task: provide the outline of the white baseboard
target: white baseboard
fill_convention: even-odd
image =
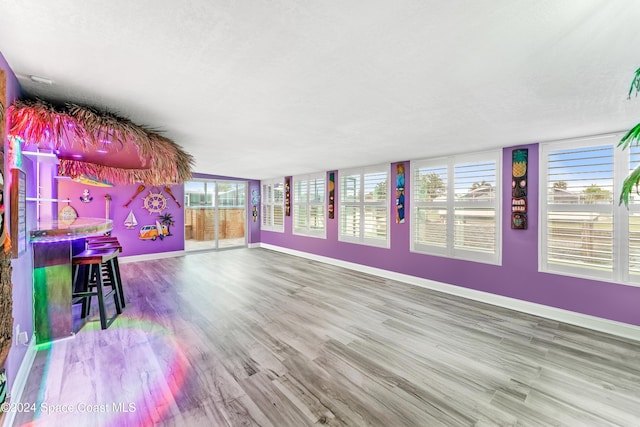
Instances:
[[[181,251],[176,251],[153,253],[140,255],[124,256],[119,256],[118,259],[120,264],[134,262],[151,260],[183,256],[187,254],[187,252],[183,250]]]
[[[27,380],[37,353],[36,338],[32,336],[28,347],[11,388],[10,393],[10,398],[12,403],[19,403],[21,400]],[[8,411],[3,423],[3,427],[10,427],[13,425],[17,411]]]
[[[259,248],[261,247],[261,243],[250,243],[246,246],[251,249],[255,248]]]
[[[417,286],[490,304],[534,315],[561,322],[591,329],[634,340],[640,341],[640,327],[633,325],[539,304],[466,288],[459,286],[417,277],[322,256],[268,244],[261,243],[260,247],[341,267],[378,276],[384,278],[402,282]]]

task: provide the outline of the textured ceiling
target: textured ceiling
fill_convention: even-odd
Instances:
[[[551,0],[547,1],[483,0],[355,0],[250,0],[236,1],[112,0],[107,2],[58,0],[0,0],[0,50],[14,71],[27,94],[109,108],[137,122],[160,130],[197,158],[196,172],[257,179],[449,154],[624,130],[640,122],[640,99],[625,99],[633,73],[640,64],[639,0]],[[51,85],[31,82],[29,74],[50,79]]]

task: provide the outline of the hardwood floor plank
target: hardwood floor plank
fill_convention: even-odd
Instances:
[[[120,264],[128,306],[108,330],[101,331],[94,312],[75,337],[38,351],[22,400],[40,405],[115,405],[103,413],[19,413],[15,425],[56,426],[272,426],[279,427],[322,426],[640,426],[640,343],[573,326],[309,260],[260,249],[237,249],[158,260]],[[136,411],[123,411],[131,403]]]

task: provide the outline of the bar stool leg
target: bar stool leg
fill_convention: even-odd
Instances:
[[[108,328],[106,313],[104,297],[104,289],[103,278],[99,267],[96,277],[97,295],[98,299],[101,327],[103,330]]]
[[[91,279],[92,271],[92,265],[84,265],[84,276],[85,278],[83,282],[83,286],[82,291],[84,292],[88,292]],[[91,306],[91,295],[86,295],[82,301],[82,318],[86,318],[89,315]]]
[[[112,287],[112,292],[114,292],[114,303],[118,314],[122,314],[121,300],[121,296],[120,292],[121,286],[119,280],[117,276],[117,271],[115,265],[115,261],[118,258],[114,258],[109,260],[106,266],[107,268],[107,278],[111,281]]]
[[[119,267],[118,257],[114,257],[113,262],[115,271],[115,275],[118,285],[118,291],[120,300],[120,304],[121,308],[125,308],[126,307],[124,294],[123,291],[123,285],[121,279]]]

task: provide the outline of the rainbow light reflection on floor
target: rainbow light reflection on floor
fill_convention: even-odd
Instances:
[[[74,339],[58,341],[38,346],[39,355],[46,351],[44,367],[37,400],[34,404],[35,413],[32,421],[22,426],[62,425],[67,421],[69,426],[95,425],[102,426],[153,426],[168,416],[172,416],[171,411],[176,409],[176,398],[179,394],[189,370],[188,360],[180,344],[173,333],[158,323],[141,317],[137,318],[122,314],[107,330],[101,330],[99,321],[89,321],[78,333]]]

